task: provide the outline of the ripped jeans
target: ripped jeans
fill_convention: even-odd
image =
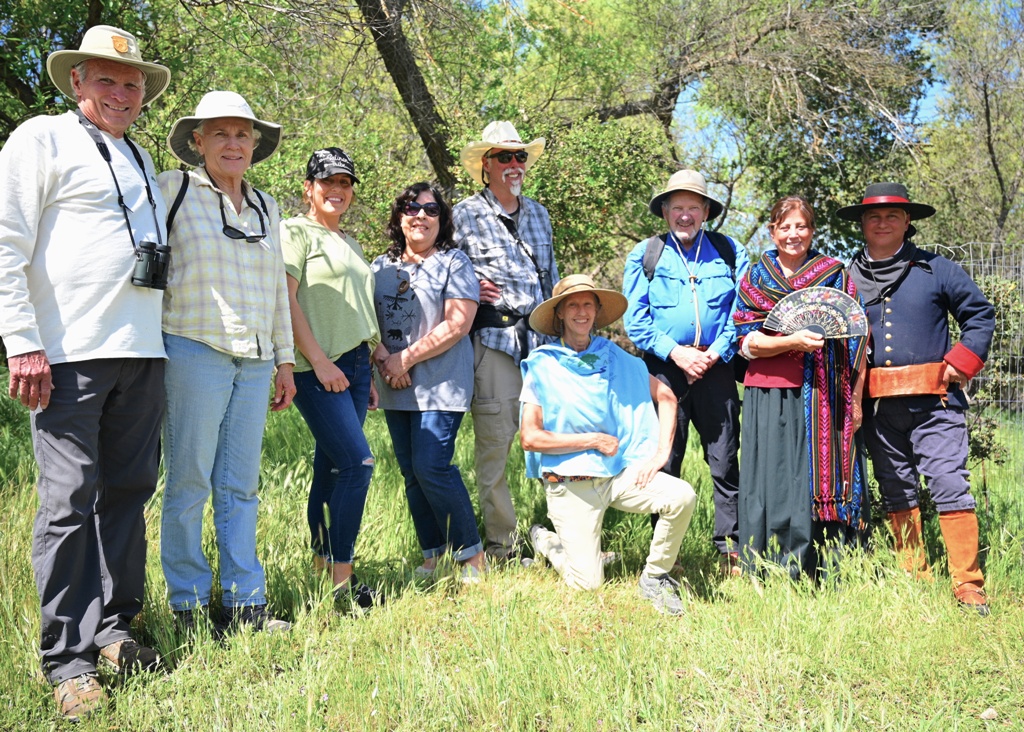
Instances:
[[[297,392],[293,401],[307,423],[316,443],[313,464],[313,475],[307,509],[312,548],[315,554],[332,563],[352,563],[354,556],[354,547],[362,520],[365,502],[373,471],[374,459],[363,431],[369,400],[371,373],[368,346],[364,343],[339,357],[335,363],[349,381],[349,387],[343,392],[327,392],[313,371],[294,373]]]
[[[660,472],[642,489],[635,485],[636,469],[627,468],[615,477],[556,483],[544,482],[549,516],[557,533],[543,529],[536,534],[535,547],[560,574],[571,588],[585,590],[597,589],[603,581],[603,567],[600,556],[602,523],[606,511],[610,506],[624,512],[647,514],[657,513],[661,516],[655,528],[643,574],[654,577],[669,573],[676,559],[696,504],[696,496],[689,483]]]

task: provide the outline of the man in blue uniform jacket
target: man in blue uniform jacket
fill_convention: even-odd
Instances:
[[[994,309],[963,268],[942,256],[916,248],[911,239],[915,232],[911,220],[930,217],[936,210],[925,204],[911,202],[905,186],[894,183],[870,184],[860,204],[840,208],[838,217],[860,223],[867,246],[855,256],[849,269],[866,305],[872,332],[863,426],[866,441],[904,570],[930,578],[923,545],[918,495],[919,479],[923,475],[937,507],[955,596],[960,604],[985,616],[989,613],[978,557],[978,524],[969,485],[965,384],[983,369],[994,332]],[[951,348],[947,315],[952,315],[960,326],[961,341]]]

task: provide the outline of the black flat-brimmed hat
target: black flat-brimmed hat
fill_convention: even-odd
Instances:
[[[844,207],[837,210],[836,215],[841,219],[854,222],[860,222],[865,211],[875,208],[899,208],[907,211],[912,221],[930,217],[935,214],[935,209],[930,205],[912,202],[904,184],[891,183],[876,183],[868,185],[861,203]]]

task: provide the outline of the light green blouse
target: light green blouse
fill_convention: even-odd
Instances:
[[[297,299],[317,342],[332,361],[364,342],[368,343],[371,353],[380,339],[374,305],[374,278],[360,245],[352,237],[342,236],[303,216],[286,219],[281,224],[281,240],[286,272],[299,282]],[[296,346],[296,371],[311,371],[312,365]]]

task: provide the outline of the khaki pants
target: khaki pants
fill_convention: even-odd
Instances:
[[[668,573],[673,566],[696,504],[696,496],[689,483],[660,472],[646,487],[638,488],[635,484],[635,470],[627,469],[615,477],[564,483],[545,483],[548,512],[557,534],[542,528],[535,536],[535,550],[544,555],[569,586],[578,589],[596,589],[603,582],[603,567],[600,556],[602,521],[608,507],[632,513],[659,514],[644,572],[647,576],[659,576]]]
[[[471,410],[474,420],[476,477],[489,554],[502,557],[513,547],[517,521],[505,475],[508,454],[519,425],[519,399],[522,386],[521,371],[510,355],[483,346],[475,337],[474,351],[475,385]]]

